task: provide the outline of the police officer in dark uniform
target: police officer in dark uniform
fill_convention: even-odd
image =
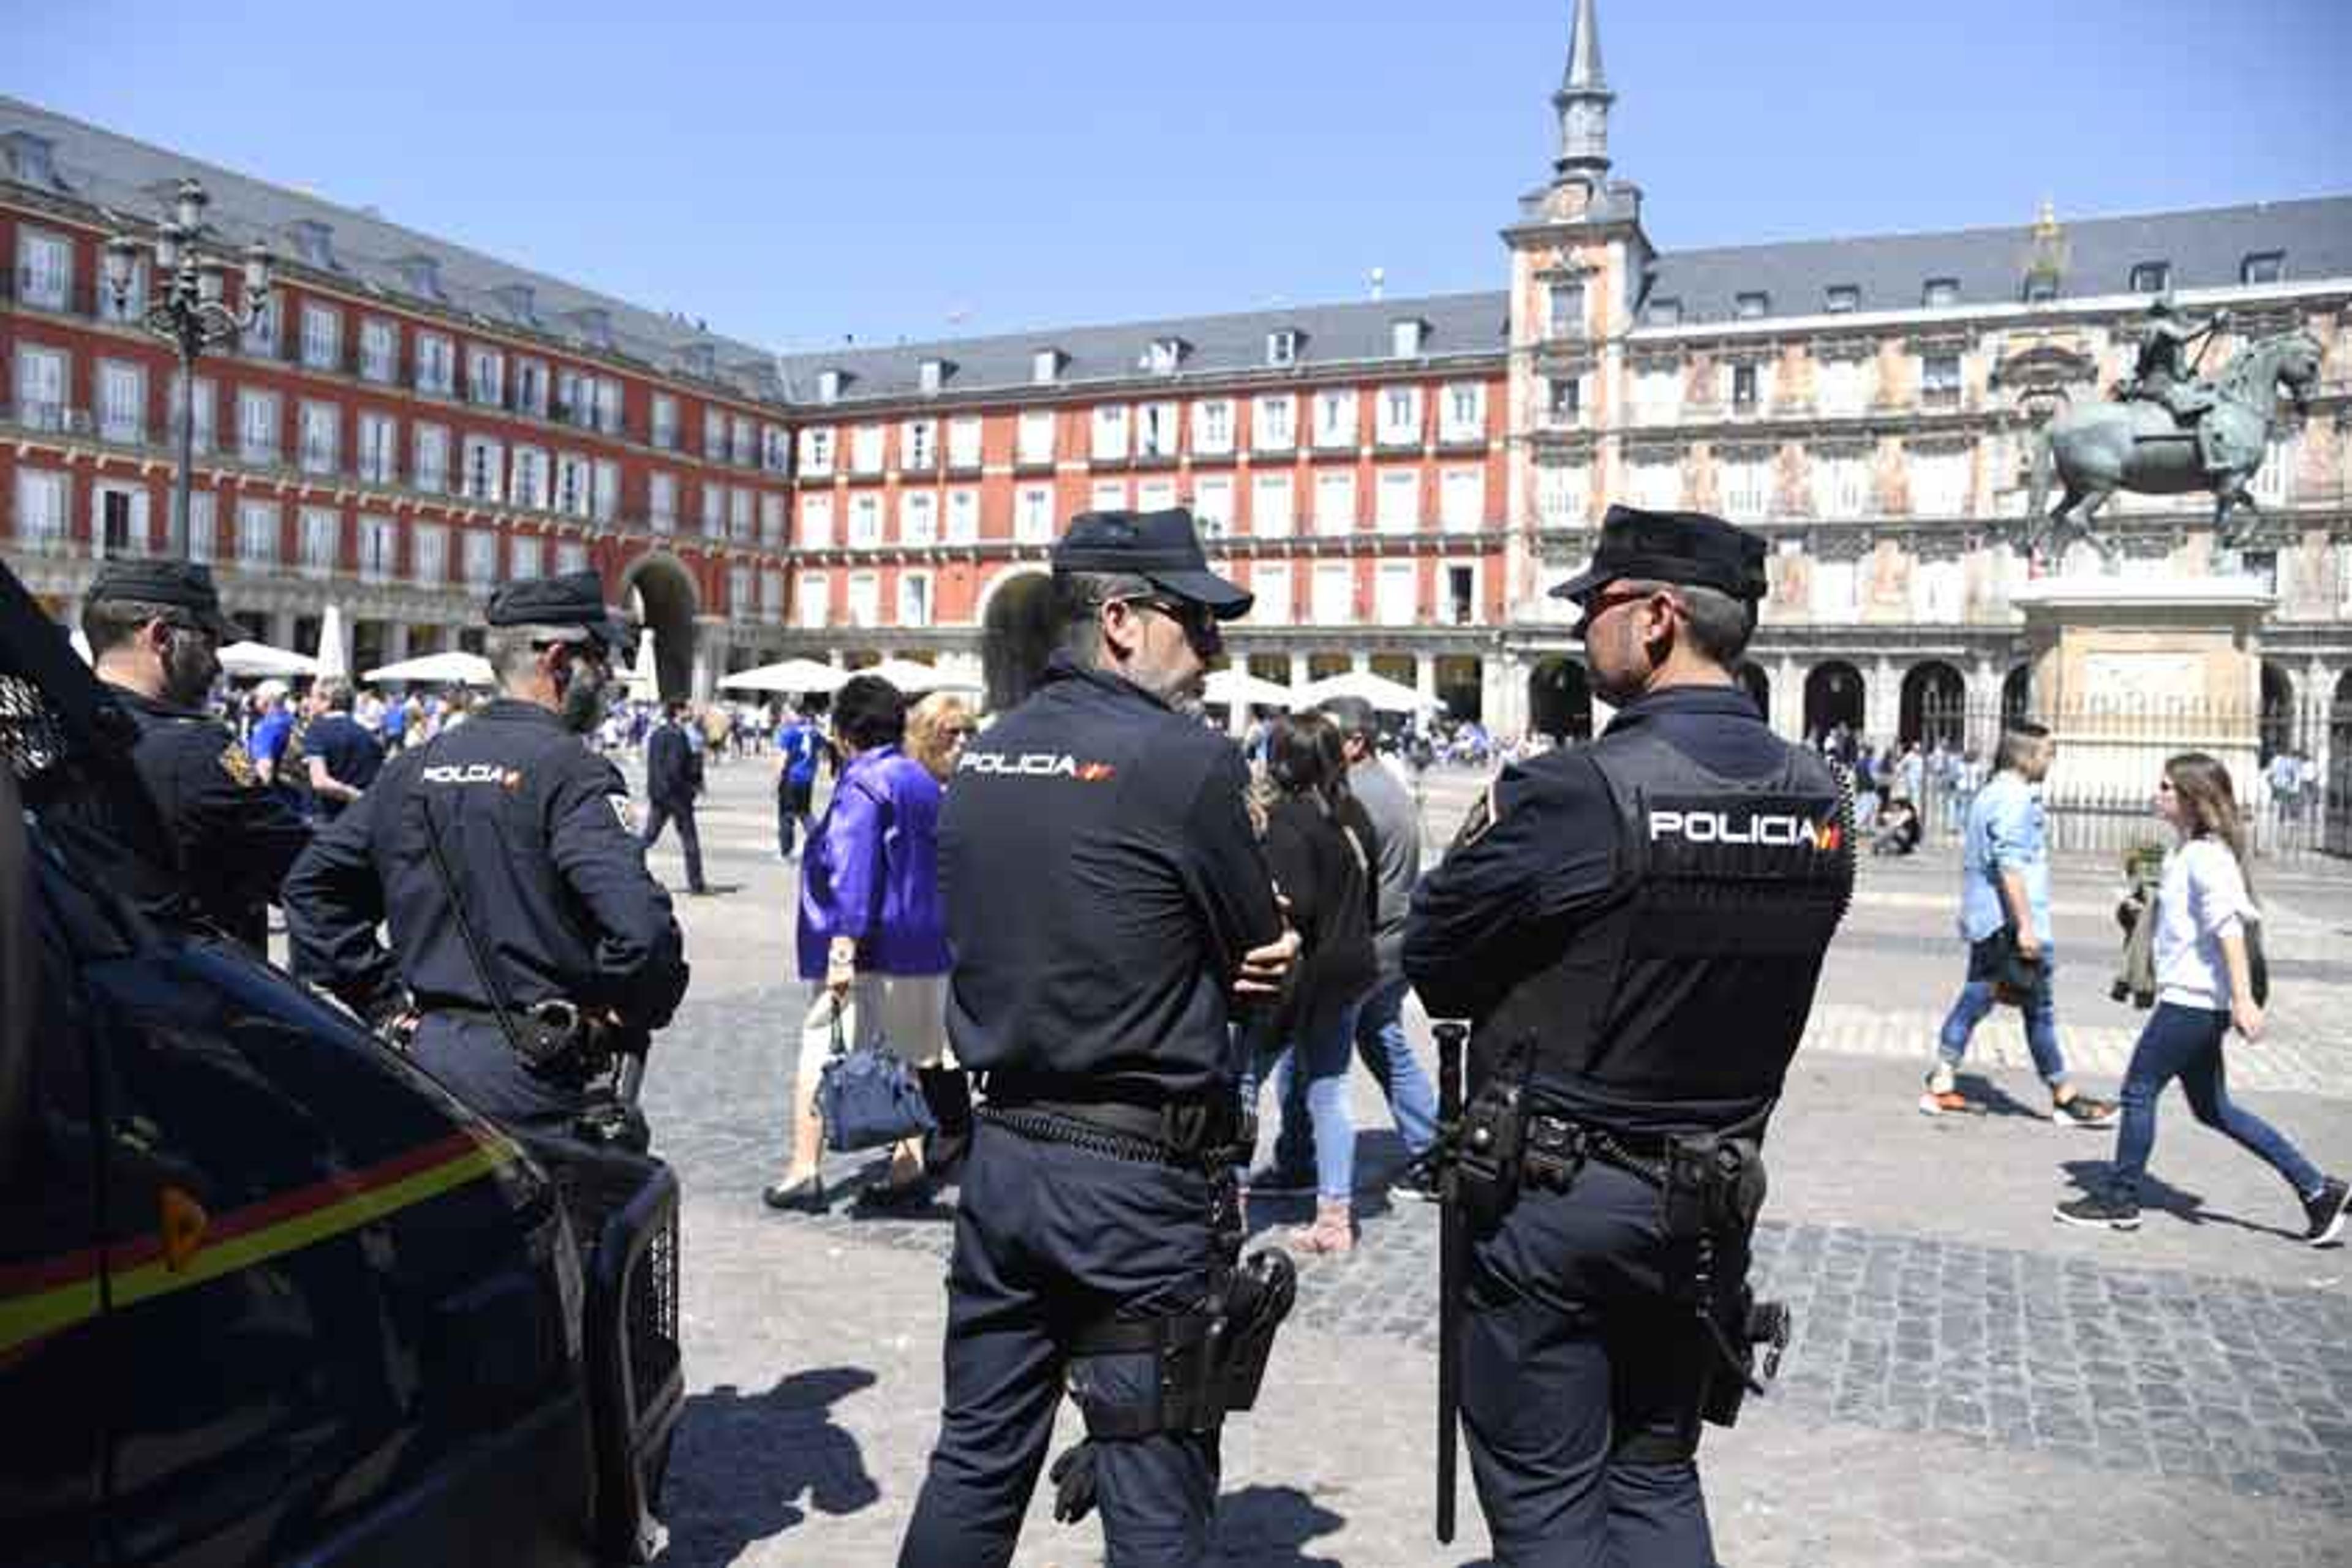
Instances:
[[[220,672],[217,648],[240,632],[226,618],[208,567],[179,561],[123,560],[101,565],[86,596],[81,621],[97,675],[110,687],[140,731],[131,760],[159,816],[168,844],[159,849],[148,835],[115,832],[103,799],[60,803],[56,829],[86,841],[120,876],[110,878],[142,913],[164,927],[226,933],[260,952],[267,944],[267,907],[310,840],[311,831],[280,795],[262,784],[238,739],[202,707]]]
[[[1810,1010],[1822,959],[1851,892],[1852,850],[1842,781],[1822,758],[1775,737],[1731,672],[1750,637],[1764,583],[1762,540],[1710,516],[1611,508],[1590,570],[1554,592],[1576,602],[1595,691],[1619,710],[1601,739],[1506,769],[1415,897],[1405,936],[1404,968],[1433,1016],[1474,1019],[1470,1089],[1456,1171],[1472,1232],[1460,1377],[1475,1481],[1500,1562],[1512,1566],[1610,1562],[1643,1568],[1715,1563],[1695,1457],[1702,1415],[1727,1425],[1748,1382],[1753,1345],[1773,1323],[1745,1292],[1748,1237],[1762,1194],[1761,1136]]]
[[[955,952],[946,1024],[960,1062],[979,1074],[983,1097],[964,1174],[950,1272],[942,1428],[900,1555],[901,1568],[998,1568],[1009,1562],[1067,1378],[1090,1438],[1055,1468],[1066,1519],[1098,1501],[1113,1562],[1134,1568],[1198,1563],[1208,1551],[1218,1473],[1217,1416],[1229,1406],[1202,1355],[1240,1238],[1230,1168],[1242,1136],[1230,1019],[1235,994],[1271,994],[1295,953],[1244,808],[1245,769],[1234,745],[1196,716],[1199,691],[1223,622],[1245,613],[1251,595],[1209,571],[1188,511],[1081,514],[1054,551],[1053,595],[1065,633],[1035,691],[968,745],[947,795],[940,828],[942,886]]]
[[[568,1134],[589,1108],[604,1041],[638,1037],[667,1023],[687,987],[688,966],[667,895],[647,872],[620,773],[583,742],[602,717],[613,665],[631,637],[604,605],[596,574],[584,572],[509,585],[489,601],[488,654],[505,693],[457,726],[390,761],[373,785],[320,835],[288,879],[284,898],[299,961],[331,989],[373,1020],[415,1010],[414,1057],[478,1110],[523,1128]],[[389,927],[390,952],[374,936],[379,921]]]

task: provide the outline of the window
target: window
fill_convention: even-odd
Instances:
[[[243,388],[239,394],[239,459],[252,465],[275,465],[278,455],[278,402],[276,394],[254,388]]]
[[[546,416],[549,405],[550,382],[546,363],[533,359],[518,357],[514,364],[514,405],[517,411],[541,418]]]
[[[1551,283],[1547,291],[1547,335],[1555,340],[1583,337],[1587,332],[1585,287],[1581,281]]]
[[[467,394],[470,401],[478,406],[501,407],[504,402],[504,357],[498,351],[478,346],[469,346],[467,353]]]
[[[1232,453],[1234,445],[1233,404],[1228,398],[1197,400],[1193,405],[1192,449],[1200,455],[1223,455]]]
[[[547,509],[550,477],[548,459],[543,449],[518,445],[512,451],[510,463],[511,481],[509,493],[515,506],[540,510]]]
[[[881,544],[881,498],[870,491],[851,496],[846,542],[852,549],[870,549]]]
[[[1330,562],[1316,562],[1312,573],[1312,621],[1322,626],[1348,626],[1355,621],[1354,568],[1352,563],[1345,561]]]
[[[921,391],[929,395],[941,391],[948,374],[947,362],[937,359],[926,359],[919,365],[919,384]]]
[[[833,495],[821,493],[803,496],[801,500],[799,538],[802,548],[811,550],[830,550],[834,542],[835,503]]]
[[[1353,447],[1357,441],[1356,395],[1352,389],[1337,388],[1319,391],[1314,400],[1314,445],[1319,448]]]
[[[677,447],[678,432],[678,403],[675,395],[665,394],[654,394],[651,402],[650,444],[658,449],[674,450]]]
[[[1379,440],[1383,446],[1417,445],[1421,439],[1422,408],[1421,389],[1416,386],[1391,386],[1382,390],[1379,401]]]
[[[559,575],[576,574],[588,568],[587,545],[583,542],[574,540],[558,541],[555,549],[555,573]]]
[[[1234,481],[1228,474],[1203,476],[1196,482],[1192,501],[1192,510],[1202,536],[1209,539],[1220,538],[1229,531],[1233,521]]]
[[[868,571],[851,573],[847,584],[847,621],[852,627],[873,627],[879,622],[879,593],[880,582],[878,574]]]
[[[1863,414],[1866,409],[1868,361],[1857,356],[1818,361],[1816,382],[1819,391],[1821,414],[1832,416],[1852,416]]]
[[[1279,368],[1293,366],[1297,362],[1298,344],[1298,333],[1293,329],[1278,329],[1269,333],[1266,342],[1266,363],[1268,366]]]
[[[509,559],[508,577],[512,580],[536,579],[544,575],[544,541],[538,536],[519,534],[509,538],[508,542]]]
[[[1651,301],[1644,309],[1643,315],[1644,324],[1654,326],[1670,326],[1679,324],[1681,318],[1681,307],[1678,299],[1662,298]]]
[[[1176,480],[1171,477],[1164,475],[1139,479],[1137,488],[1137,510],[1146,511],[1170,510],[1177,505]]]
[[[1828,313],[1850,313],[1859,309],[1861,293],[1858,286],[1850,284],[1828,286],[1825,295],[1825,308]]]
[[[190,406],[193,426],[192,441],[196,453],[209,453],[214,449],[216,432],[217,390],[211,379],[199,377],[195,382]],[[176,437],[181,417],[180,392],[182,382],[182,374],[174,371],[172,385],[172,402],[168,416],[170,431]]]
[[[2290,504],[2294,500],[2295,469],[2299,459],[2299,440],[2294,432],[2271,436],[2263,460],[2251,479],[2250,488],[2258,504],[2275,507]]]
[[[1960,449],[1912,452],[1909,458],[1909,484],[1912,512],[1931,517],[1957,517],[1967,513],[1968,452]]]
[[[732,461],[738,467],[751,467],[756,464],[759,450],[757,426],[753,420],[740,415],[731,417],[730,454]],[[599,398],[599,428],[611,428],[604,422],[604,384],[600,383]],[[617,383],[610,384],[617,395]],[[614,399],[617,407],[617,395]]]
[[[105,441],[132,444],[142,442],[145,435],[146,384],[142,366],[126,362],[101,361],[99,366],[97,416],[99,434]]]
[[[822,573],[801,573],[796,583],[798,625],[804,629],[820,629],[828,624],[830,614],[830,584],[827,575]]]
[[[1864,515],[1870,500],[1870,468],[1866,451],[1831,451],[1814,456],[1814,504],[1820,515],[1847,520]]]
[[[1095,510],[1125,510],[1127,503],[1127,484],[1122,479],[1095,479],[1091,489],[1089,509]]]
[[[391,484],[397,480],[398,423],[392,416],[362,411],[357,416],[357,475],[362,481],[378,484]]]
[[[391,518],[363,514],[359,521],[359,572],[363,580],[379,583],[391,579],[396,569],[398,537],[396,526]]]
[[[599,458],[593,466],[592,514],[595,521],[609,522],[616,520],[619,509],[621,484],[621,470],[617,460]]]
[[[1137,455],[1143,458],[1174,458],[1179,450],[1180,405],[1172,402],[1155,402],[1138,405],[1135,411]]]
[[[1286,451],[1293,449],[1296,444],[1296,403],[1292,394],[1259,395],[1253,404],[1253,447],[1259,451]]]
[[[726,521],[727,486],[706,479],[700,486],[700,531],[706,537],[719,538],[724,536]]]
[[[455,371],[454,350],[450,338],[438,333],[420,332],[416,335],[415,391],[445,397],[453,394]]]
[[[1683,388],[1682,377],[1678,367],[1671,363],[1638,366],[1634,374],[1633,395],[1634,419],[1637,424],[1658,425],[1674,423],[1680,416]]]
[[[2044,268],[2030,271],[2023,279],[2021,297],[2026,302],[2047,302],[2055,300],[2059,296],[2061,278],[2056,271]]]
[[[1164,374],[1171,374],[1177,369],[1181,358],[1184,346],[1181,341],[1173,338],[1163,338],[1151,342],[1145,357],[1145,366],[1150,373]]]
[[[1410,533],[1418,531],[1420,524],[1420,473],[1414,468],[1385,468],[1379,473],[1375,498],[1376,523],[1381,533]]]
[[[502,443],[484,437],[470,435],[464,437],[460,493],[467,499],[493,502],[501,500],[504,460]],[[566,458],[566,464],[576,463],[579,459]]]
[[[1035,543],[1049,542],[1055,535],[1054,492],[1049,486],[1029,485],[1021,488],[1015,496],[1014,537],[1018,542]]]
[[[903,468],[915,471],[929,471],[937,468],[939,458],[934,421],[927,420],[909,420],[903,423],[901,441],[901,465]]]
[[[1768,314],[1769,306],[1769,295],[1763,292],[1740,292],[1734,297],[1734,319],[1744,320],[1760,319]]]
[[[1032,380],[1034,384],[1051,384],[1057,379],[1063,358],[1057,350],[1048,348],[1035,351],[1033,354]]]
[[[854,472],[862,475],[878,474],[882,470],[885,428],[877,424],[857,426],[853,433],[852,467]]]
[[[1052,410],[1024,410],[1020,416],[1017,433],[1016,460],[1023,465],[1045,465],[1054,462],[1055,455],[1055,417]]]
[[[1469,625],[1477,617],[1479,569],[1474,564],[1447,563],[1444,568],[1448,624],[1459,626]]]
[[[706,461],[719,463],[726,461],[728,454],[728,422],[726,415],[718,409],[706,407],[703,412],[702,428],[703,432],[702,453]]]
[[[1397,626],[1412,625],[1418,618],[1418,566],[1412,560],[1381,562],[1377,571],[1375,592],[1377,619],[1381,626]]]
[[[464,578],[469,587],[478,590],[489,587],[497,581],[498,538],[494,531],[485,529],[475,529],[465,531],[462,547]]]
[[[282,297],[274,294],[267,298],[251,324],[242,330],[239,339],[239,352],[249,357],[270,358],[277,356],[279,340],[279,325],[283,309]]]
[[[780,624],[783,618],[784,602],[784,574],[780,570],[770,569],[761,573],[761,618],[767,622]]]
[[[1813,578],[1811,614],[1816,620],[1849,620],[1856,611],[1856,564],[1853,561],[1817,559],[1812,562]]]
[[[1255,600],[1249,616],[1253,620],[1276,624],[1288,624],[1294,617],[1293,577],[1290,564],[1286,562],[1270,562],[1261,560],[1252,564],[1250,585]]]
[[[370,316],[362,321],[360,338],[360,374],[362,379],[380,384],[391,384],[397,379],[398,330],[392,321]]]
[[[959,471],[975,469],[982,465],[982,422],[978,416],[955,418],[950,422],[948,435],[949,465]]]
[[[1442,404],[1441,439],[1449,442],[1482,439],[1485,434],[1486,416],[1485,386],[1477,383],[1456,383],[1444,387]]]
[[[1391,358],[1412,358],[1423,353],[1426,323],[1417,319],[1402,319],[1391,322]]]
[[[331,371],[339,368],[341,313],[331,306],[307,301],[302,307],[300,360],[305,368]]]
[[[1581,378],[1577,376],[1552,377],[1547,384],[1546,413],[1549,424],[1555,428],[1574,427],[1581,424],[1580,403]]]
[[[820,372],[817,378],[817,394],[819,403],[833,404],[838,400],[844,382],[843,372],[829,369]]]
[[[950,544],[971,544],[979,539],[980,491],[970,487],[950,490],[947,495],[945,538]]]
[[[1647,510],[1675,510],[1680,505],[1682,495],[1680,464],[1674,456],[1665,454],[1651,454],[1628,460],[1629,487],[1633,494],[1633,505]]]
[[[1957,352],[1925,353],[1921,360],[1921,389],[1923,404],[1927,406],[1956,406],[1959,401],[1962,386],[1960,356]]]
[[[339,563],[341,540],[341,517],[333,509],[304,508],[301,514],[301,564],[306,571],[315,574],[331,573]]]
[[[247,567],[264,567],[275,564],[279,556],[279,531],[282,525],[280,508],[276,502],[248,499],[240,501],[237,511],[237,561]]]
[[[834,430],[830,427],[812,427],[800,432],[801,469],[803,475],[820,477],[831,475],[834,465]]]
[[[1755,521],[1764,517],[1769,508],[1770,467],[1767,455],[1757,452],[1741,452],[1725,455],[1718,468],[1719,501],[1727,517],[1738,521]]]
[[[912,546],[928,546],[935,542],[937,535],[938,496],[928,489],[902,493],[899,506],[899,542]]]
[[[2267,285],[2279,283],[2284,278],[2284,253],[2276,251],[2249,254],[2243,260],[2241,268],[2241,283],[2246,285]]]
[[[17,296],[22,303],[52,310],[65,310],[71,291],[72,247],[64,237],[26,228],[18,229]]]
[[[209,563],[217,559],[217,503],[215,495],[207,489],[191,492],[187,522],[188,557],[193,561]]]
[[[339,461],[340,410],[336,405],[305,400],[299,406],[299,468],[308,474],[331,475],[337,471]]]
[[[1461,468],[1444,470],[1440,478],[1440,521],[1448,531],[1472,531],[1485,526],[1485,474],[1478,468]]]
[[[676,475],[657,470],[648,473],[647,485],[648,524],[654,531],[666,534],[674,533],[677,526],[677,480]]]
[[[780,493],[764,492],[760,495],[760,537],[762,544],[772,548],[782,546],[786,534],[787,499]]]
[[[1286,473],[1256,473],[1253,478],[1251,513],[1251,533],[1262,537],[1285,537],[1292,533],[1295,521],[1292,475]]]
[[[1923,287],[1922,300],[1923,307],[1930,309],[1952,307],[1958,303],[1958,285],[1956,279],[1946,278],[1934,278],[1927,280]]]
[[[99,319],[117,322],[136,322],[142,319],[149,302],[149,258],[143,251],[133,262],[131,285],[127,294],[119,299],[110,285],[99,289],[97,302]]]
[[[2169,286],[2169,265],[2163,261],[2136,263],[2129,272],[2129,290],[2137,293],[2159,293]]]
[[[414,428],[414,463],[413,488],[431,493],[443,493],[446,491],[449,447],[447,429],[437,426],[419,425]]]
[[[421,584],[436,587],[446,583],[447,576],[447,540],[446,528],[439,524],[418,523],[413,526],[410,534],[412,580]]]
[[[1586,517],[1589,502],[1589,469],[1581,463],[1538,466],[1535,473],[1536,501],[1538,527],[1548,530],[1563,530],[1579,526]]]
[[[754,571],[749,564],[735,564],[729,568],[727,579],[727,605],[730,617],[740,620],[750,618],[754,611]]]
[[[1128,456],[1128,409],[1121,405],[1105,405],[1095,407],[1092,416],[1091,456],[1095,461],[1121,460]]]
[[[908,627],[926,627],[931,624],[931,576],[928,572],[902,571],[898,579],[898,605],[897,625]]]
[[[68,536],[68,479],[64,472],[19,467],[16,472],[16,539],[30,547],[59,545]]]
[[[1356,485],[1353,471],[1342,470],[1318,472],[1315,483],[1315,523],[1318,533],[1344,534],[1353,531],[1356,521]]]

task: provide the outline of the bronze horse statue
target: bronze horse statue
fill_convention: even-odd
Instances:
[[[2238,352],[2214,382],[2214,403],[2203,415],[2221,468],[2208,473],[2195,430],[2179,426],[2170,410],[2155,401],[2103,402],[2067,409],[2050,421],[2036,444],[2032,468],[2030,505],[2016,542],[2024,552],[2060,555],[2076,540],[2088,540],[2105,554],[2110,547],[2093,531],[2098,511],[2116,489],[2166,495],[2209,489],[2214,494],[2213,523],[2218,544],[2233,547],[2241,537],[2230,521],[2234,508],[2259,513],[2247,484],[2262,462],[2273,429],[2277,389],[2284,384],[2300,413],[2319,378],[2321,345],[2306,332],[2296,331],[2263,339]],[[2053,473],[2064,489],[2058,505],[2045,510]]]

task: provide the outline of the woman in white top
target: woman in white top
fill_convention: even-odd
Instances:
[[[2230,1100],[2222,1045],[2232,1026],[2250,1043],[2262,1037],[2264,1012],[2254,993],[2247,931],[2260,917],[2244,876],[2242,818],[2225,765],[2205,753],[2187,752],[2169,759],[2157,788],[2156,809],[2179,834],[2179,844],[2168,857],[2154,908],[2153,955],[2158,1004],[2136,1046],[2121,1094],[2122,1118],[2108,1189],[2057,1206],[2060,1221],[2129,1231],[2139,1224],[2138,1188],[2155,1140],[2157,1102],[2168,1082],[2179,1078],[2197,1120],[2223,1132],[2272,1166],[2291,1185],[2305,1212],[2308,1244],[2324,1247],[2341,1236],[2352,1187],[2318,1171],[2271,1125]]]

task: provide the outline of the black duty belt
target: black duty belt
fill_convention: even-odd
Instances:
[[[1522,1170],[1528,1184],[1552,1191],[1566,1191],[1582,1163],[1593,1159],[1626,1172],[1657,1188],[1665,1186],[1667,1138],[1664,1133],[1620,1133],[1552,1111],[1537,1110],[1528,1115],[1526,1126]]]
[[[1244,1120],[1237,1109],[1202,1100],[1152,1106],[1109,1100],[1072,1101],[992,1095],[976,1112],[981,1118],[1034,1142],[1062,1143],[1126,1162],[1198,1169],[1232,1163],[1245,1147]]]

